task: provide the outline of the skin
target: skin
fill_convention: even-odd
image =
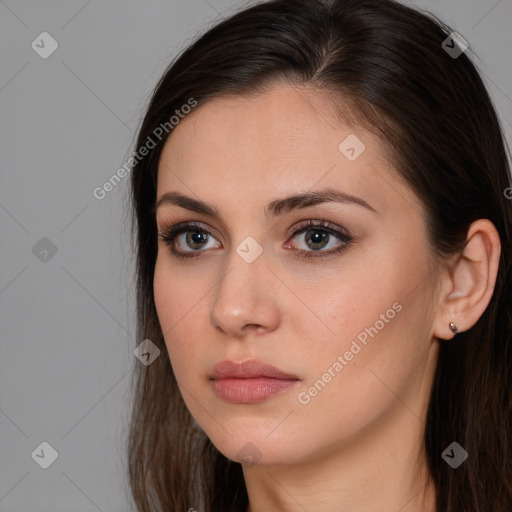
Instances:
[[[171,363],[186,405],[199,425],[225,457],[241,462],[250,500],[249,512],[269,511],[434,511],[434,487],[429,483],[423,443],[426,412],[440,345],[453,337],[448,324],[452,320],[462,332],[474,325],[489,303],[497,272],[500,248],[498,233],[487,219],[472,223],[465,251],[452,259],[452,269],[436,263],[428,246],[422,205],[414,193],[399,181],[378,138],[361,127],[341,123],[324,93],[309,89],[277,84],[258,96],[217,98],[197,108],[174,129],[163,150],[159,164],[157,197],[174,190],[217,206],[221,220],[168,203],[158,207],[156,218],[159,229],[185,221],[197,221],[212,232],[204,249],[188,245],[182,234],[176,248],[199,256],[182,261],[171,254],[170,247],[159,239],[154,281],[155,302]],[[238,361],[258,358],[300,378],[296,386],[257,404],[231,404],[220,399],[213,391],[208,375],[217,362],[227,359]],[[303,259],[289,247],[316,252],[306,233],[288,234],[289,229],[310,218],[316,223],[324,219],[355,237],[343,252],[320,259]],[[272,218],[264,216],[265,205],[277,198],[329,186],[364,199],[377,213],[353,204],[323,203]],[[298,401],[349,348],[358,335],[381,319],[395,302],[403,306],[360,350],[306,405]],[[355,161],[349,161],[338,149],[339,143],[354,133],[367,147]],[[257,240],[263,252],[249,264],[235,250],[248,235]],[[331,234],[328,243],[316,251],[327,252],[344,243]],[[253,465],[244,461],[249,441],[257,450]]]

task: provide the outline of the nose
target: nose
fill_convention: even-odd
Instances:
[[[274,331],[278,327],[280,316],[277,301],[279,281],[268,267],[263,252],[254,262],[248,263],[234,250],[227,263],[227,270],[220,280],[214,293],[214,297],[210,315],[212,325],[228,337],[241,338],[250,333],[261,334]]]

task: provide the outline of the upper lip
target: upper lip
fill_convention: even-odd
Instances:
[[[266,377],[287,380],[298,380],[297,376],[285,372],[274,366],[255,360],[249,360],[237,363],[229,360],[224,360],[215,365],[209,377],[214,380],[225,378],[237,378],[246,379],[251,378]]]

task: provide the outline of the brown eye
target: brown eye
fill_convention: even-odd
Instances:
[[[317,222],[310,220],[298,227],[291,235],[291,239],[304,235],[298,245],[287,242],[284,247],[291,248],[299,257],[312,258],[322,258],[340,253],[349,246],[353,238],[347,231],[336,228],[325,220]],[[207,249],[220,247],[212,242],[215,238],[210,231],[198,223],[184,223],[171,227],[163,227],[158,235],[161,240],[170,247],[171,253],[178,258],[197,258]],[[209,242],[213,244],[208,247]]]
[[[294,243],[292,248],[299,256],[309,258],[324,257],[339,253],[348,247],[353,239],[348,233],[335,228],[325,221],[315,223],[313,220],[309,220],[306,224],[304,224],[294,231],[291,239],[299,237],[299,247]],[[291,247],[287,242],[286,246]],[[327,246],[329,250],[324,250]]]
[[[187,231],[185,239],[187,246],[193,249],[201,249],[206,242],[207,242],[208,234],[204,232],[196,231]]]
[[[197,256],[193,253],[206,252],[202,249],[208,248],[212,248],[207,245],[210,241],[210,239],[215,240],[211,232],[199,224],[191,223],[179,224],[173,227],[163,227],[158,235],[161,240],[170,247],[171,253],[177,257],[186,258],[192,258]]]

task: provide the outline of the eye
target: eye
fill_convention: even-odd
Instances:
[[[349,246],[353,238],[347,231],[343,230],[324,220],[317,222],[309,220],[296,227],[290,234],[292,239],[304,235],[299,248],[288,242],[284,243],[284,248],[291,248],[299,257],[312,258],[322,258],[339,253]],[[200,257],[196,253],[205,252],[204,249],[216,248],[221,246],[210,243],[214,238],[210,231],[200,223],[188,222],[171,227],[164,226],[158,235],[161,240],[170,247],[171,254],[182,259]],[[330,250],[322,250],[330,247]]]
[[[203,228],[200,223],[182,223],[172,227],[163,227],[158,236],[161,240],[169,246],[172,254],[180,258],[186,258],[195,257],[194,252],[205,252],[201,249],[207,249],[211,248],[209,237],[213,238],[209,230]],[[193,251],[188,251],[181,249],[176,249],[176,245],[181,245],[181,247],[189,247]]]
[[[313,220],[308,220],[293,231],[292,238],[299,238],[300,243],[298,248],[292,247],[296,252],[298,256],[309,258],[321,258],[339,253],[347,248],[354,238],[345,230],[342,230],[335,227],[330,223],[324,220],[315,223]],[[284,247],[291,247],[288,242]],[[331,250],[324,250],[327,246]]]

